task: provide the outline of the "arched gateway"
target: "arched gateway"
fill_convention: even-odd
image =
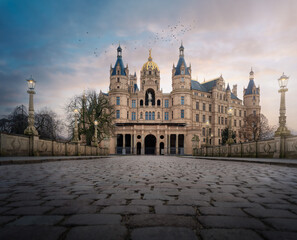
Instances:
[[[150,134],[145,137],[145,154],[156,154],[156,137],[154,135]]]

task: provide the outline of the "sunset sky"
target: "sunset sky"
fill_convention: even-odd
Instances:
[[[142,66],[147,60],[150,47],[153,59],[158,65],[161,72],[161,87],[164,92],[171,92],[171,77],[172,65],[178,61],[178,49],[182,40],[185,48],[185,57],[187,64],[192,66],[192,79],[203,82],[222,75],[227,84],[238,84],[239,99],[242,99],[243,86],[247,88],[251,66],[254,69],[256,86],[260,85],[262,113],[268,117],[270,124],[276,125],[278,121],[280,97],[278,91],[279,87],[277,80],[283,73],[290,76],[286,98],[287,102],[287,124],[290,129],[297,131],[297,1],[291,0],[242,0],[168,1],[92,1],[62,0],[58,1],[28,0],[0,0],[0,117],[8,114],[15,106],[28,103],[27,85],[25,79],[32,75],[36,81],[35,110],[48,107],[63,117],[63,108],[70,97],[87,89],[108,92],[110,65],[116,62],[116,49],[120,41],[123,51],[123,62],[129,66],[130,73],[136,72],[138,77]]]

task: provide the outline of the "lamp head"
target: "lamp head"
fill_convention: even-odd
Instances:
[[[278,81],[280,88],[286,88],[286,85],[287,87],[289,77],[287,76],[283,73],[283,74],[278,80]]]
[[[94,122],[95,127],[96,126],[98,125],[98,121],[96,119]]]
[[[36,82],[32,77],[32,75],[28,80],[27,78],[28,90],[30,91],[34,91]]]
[[[210,123],[209,124],[209,120],[207,120],[206,123],[207,127],[208,127]]]
[[[233,115],[233,108],[231,107],[229,107],[228,111],[228,115],[231,116]]]

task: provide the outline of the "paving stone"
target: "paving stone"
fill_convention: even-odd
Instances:
[[[127,221],[123,222],[126,223],[131,227],[141,227],[145,226],[149,227],[154,226],[168,226],[181,227],[196,228],[197,226],[197,222],[196,222],[194,217],[190,216],[170,215],[149,214],[146,214],[142,215],[138,215],[130,216],[130,217]]]
[[[102,199],[98,200],[92,203],[92,205],[108,206],[111,205],[124,205],[126,204],[126,200],[124,199]]]
[[[65,215],[82,214],[90,214],[97,213],[98,211],[98,207],[96,206],[88,206],[83,205],[79,206],[65,206],[56,208],[50,212],[50,214],[57,215]]]
[[[179,240],[183,239],[190,240],[196,240],[198,239],[193,230],[187,228],[175,227],[150,227],[146,228],[140,228],[133,230],[132,231],[131,236],[132,240]]]
[[[71,216],[62,223],[64,225],[99,225],[116,224],[120,224],[121,218],[121,216],[120,215],[110,214],[78,214],[80,215],[75,215]]]
[[[275,229],[285,231],[297,231],[297,219],[293,219],[279,218],[265,218],[267,219],[262,220],[270,225],[272,225]]]
[[[197,209],[201,212],[202,215],[215,215],[232,216],[242,216],[246,217],[249,216],[245,213],[239,208],[234,208],[212,207],[201,207]]]
[[[266,239],[273,240],[296,240],[297,238],[297,232],[290,232],[274,231],[262,231],[261,233]]]
[[[10,223],[9,225],[24,225],[28,226],[33,225],[48,225],[48,226],[57,224],[59,222],[65,217],[63,216],[52,216],[43,215],[39,216],[24,216],[20,218],[15,221]]]
[[[271,209],[253,208],[250,208],[243,210],[254,217],[265,218],[297,218],[297,215],[292,213],[287,210],[277,210]]]
[[[5,213],[8,215],[41,215],[51,210],[52,208],[53,207],[41,206],[32,206],[28,207],[21,207],[13,209]]]
[[[203,240],[250,240],[261,240],[264,238],[262,238],[255,232],[251,230],[241,229],[202,229],[201,231],[201,235]]]
[[[203,226],[211,228],[235,228],[254,229],[260,229],[264,230],[268,228],[260,221],[254,218],[229,216],[201,216],[197,218],[199,219],[198,220]]]
[[[0,225],[2,225],[12,221],[18,217],[14,216],[0,216]]]
[[[99,212],[102,213],[108,213],[125,214],[142,214],[149,213],[149,207],[147,206],[138,206],[135,205],[131,206],[112,206],[106,207]]]
[[[175,206],[159,205],[160,206],[156,206],[155,209],[156,214],[166,214],[183,215],[195,215],[196,213],[195,209],[193,207],[187,206]]]
[[[5,206],[10,207],[18,207],[33,206],[39,206],[44,203],[44,201],[38,200],[23,200],[19,201],[16,201],[12,202]]]
[[[128,233],[127,229],[125,227],[118,225],[105,225],[103,226],[91,226],[75,227],[71,228],[71,229],[67,235],[66,240],[86,240],[84,239],[93,240],[103,239],[106,240],[119,240],[123,239],[124,240]]]
[[[61,227],[45,226],[8,226],[0,228],[0,239],[3,240],[53,240],[57,240],[62,234],[62,233],[66,231],[66,228]]]
[[[150,206],[163,205],[164,203],[164,201],[158,200],[151,200],[139,199],[135,199],[137,200],[132,200],[130,204],[128,205],[139,205]]]

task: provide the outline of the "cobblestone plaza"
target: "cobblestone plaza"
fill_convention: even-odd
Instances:
[[[297,239],[297,168],[290,167],[251,163],[229,162],[169,156],[113,156],[96,160],[65,161],[44,163],[0,166],[0,239],[140,239],[251,239]]]

